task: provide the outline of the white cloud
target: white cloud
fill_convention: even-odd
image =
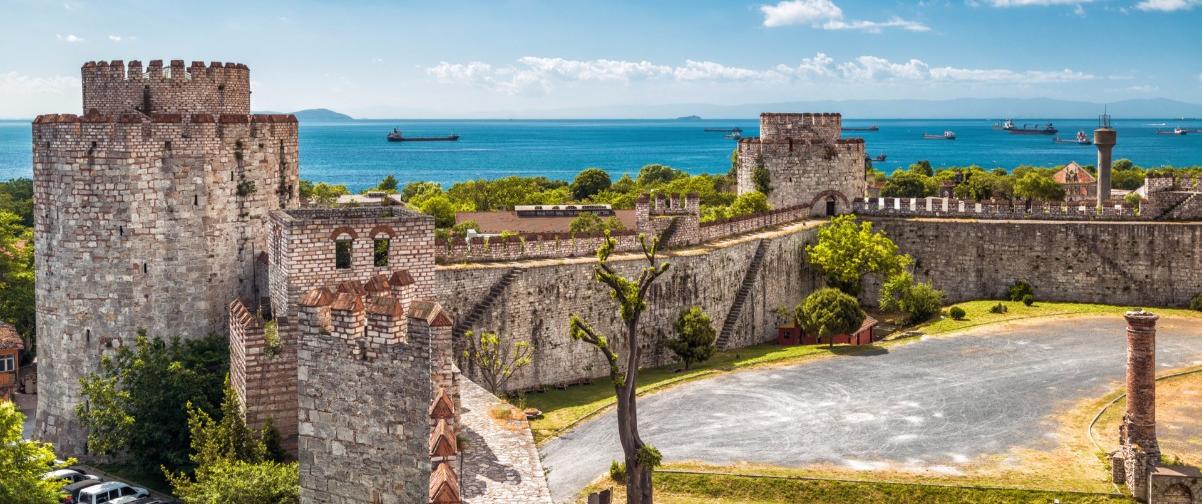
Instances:
[[[122,41],[122,37],[118,35],[108,35],[108,39],[111,41],[116,42],[120,42]]]
[[[747,82],[770,83],[805,82],[842,83],[863,83],[897,81],[944,83],[1021,84],[1081,82],[1096,79],[1094,75],[1068,69],[1056,71],[964,68],[945,66],[934,67],[919,59],[896,62],[880,57],[866,55],[840,63],[824,53],[819,53],[811,58],[805,58],[795,65],[779,64],[764,70],[724,65],[718,62],[689,60],[679,66],[657,64],[649,61],[597,60],[577,60],[531,56],[520,58],[515,65],[497,66],[482,62],[454,63],[444,62],[426,69],[426,73],[443,83],[472,85],[509,94],[544,94],[562,83],[628,83],[638,81],[668,81],[682,83],[705,82],[720,83]]]
[[[1184,10],[1189,10],[1197,6],[1202,5],[1202,0],[1142,0],[1136,6],[1137,9],[1147,11],[1155,11],[1170,12]]]
[[[81,85],[79,77],[71,76],[35,77],[13,71],[0,74],[0,109],[6,117],[30,117],[49,111],[57,111],[62,103],[78,99]]]
[[[1082,4],[1091,3],[1095,0],[991,0],[989,3],[995,7],[1016,7],[1039,6],[1047,6],[1068,5],[1079,6]]]
[[[68,43],[81,43],[86,40],[73,34],[64,35],[56,34],[56,38],[61,41],[64,41]]]
[[[805,25],[826,30],[860,30],[877,34],[886,28],[899,28],[910,31],[930,31],[929,27],[920,23],[895,17],[885,21],[845,20],[842,9],[830,0],[783,0],[774,5],[761,5],[760,9],[764,16],[763,25],[767,27],[777,27],[795,25]]]

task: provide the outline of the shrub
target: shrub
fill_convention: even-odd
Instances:
[[[827,339],[829,345],[833,347],[833,335],[848,334],[859,328],[866,315],[860,307],[857,299],[834,288],[825,288],[814,292],[805,298],[803,302],[796,307],[795,313],[800,326],[807,332]]]
[[[1022,301],[1025,295],[1033,295],[1033,288],[1027,283],[1023,281],[1016,281],[1008,287],[1008,299],[1011,301]]]
[[[1202,311],[1202,292],[1200,292],[1191,299],[1189,305],[1190,309],[1198,311]]]
[[[881,290],[879,303],[883,310],[899,310],[907,315],[907,322],[912,324],[924,321],[939,313],[943,302],[943,294],[928,283],[914,283],[911,273],[903,271],[890,277]]]
[[[1035,300],[1033,295],[1031,294],[1026,294],[1022,297],[1022,301],[1025,306],[1031,306],[1033,305]]]
[[[617,483],[624,484],[626,479],[626,468],[625,463],[620,463],[613,459],[609,471],[609,475],[612,480]]]
[[[990,308],[989,312],[996,314],[1003,314],[1007,312],[1008,308],[1004,304],[1000,302]]]
[[[954,306],[949,309],[949,314],[953,320],[962,320],[966,317],[966,312],[961,308],[957,306]]]
[[[578,200],[583,200],[611,187],[611,180],[607,172],[598,168],[588,168],[578,173],[570,187],[573,197]]]
[[[667,341],[665,345],[680,358],[684,365],[684,370],[689,370],[693,362],[703,362],[709,359],[713,353],[715,348],[716,333],[709,317],[701,308],[695,306],[681,312],[674,324],[675,338]]]

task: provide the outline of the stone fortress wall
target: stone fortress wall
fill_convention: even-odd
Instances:
[[[40,438],[55,442],[65,453],[84,453],[84,434],[75,421],[74,406],[80,402],[79,377],[96,369],[101,354],[131,342],[140,328],[152,335],[193,337],[226,331],[226,307],[230,298],[256,298],[256,256],[267,247],[265,219],[271,210],[299,205],[297,166],[297,122],[291,115],[249,115],[249,90],[242,86],[243,104],[235,107],[191,102],[183,95],[148,93],[163,109],[182,112],[144,114],[115,104],[95,107],[85,115],[57,114],[38,116],[32,127],[34,176],[37,320],[39,331],[39,401],[36,430]],[[84,65],[84,94],[100,106],[105,85],[127,77],[99,73],[100,64]]]
[[[130,61],[127,67],[122,60],[86,62],[82,68],[83,100],[83,112],[95,110],[101,113],[140,112],[146,114],[158,112],[177,113],[204,112],[212,114],[250,114],[250,89],[249,68],[244,64],[212,62],[207,66],[201,61],[194,61],[186,68],[183,60],[173,60],[164,68],[162,60],[152,60],[144,70],[140,61]]]
[[[865,148],[863,140],[858,138],[841,138],[841,114],[787,114],[765,113],[760,116],[760,137],[743,138],[738,143],[737,189],[740,194],[756,190],[753,174],[758,167],[766,168],[770,176],[768,199],[772,208],[783,208],[803,205],[810,208],[813,215],[825,215],[827,211],[826,201],[830,200],[835,203],[834,213],[850,213],[852,200],[863,195],[866,189],[865,168]]]

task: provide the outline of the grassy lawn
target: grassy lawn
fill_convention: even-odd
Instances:
[[[950,503],[998,504],[1009,503],[1050,503],[1057,499],[1062,503],[1108,503],[1133,502],[1127,498],[1115,495],[1016,489],[983,488],[876,482],[844,481],[770,477],[754,477],[734,475],[656,472],[653,477],[656,501],[670,504],[694,504],[707,503],[740,504],[810,503],[815,504],[923,502],[939,504]],[[624,502],[624,493],[622,488],[607,482],[604,487],[614,486],[615,496],[614,502]]]
[[[1157,420],[1157,436],[1162,455],[1166,462],[1202,467],[1202,411],[1202,367],[1186,370],[1195,372],[1160,379],[1156,384]],[[1102,414],[1092,429],[1094,437],[1105,450],[1110,451],[1118,448],[1118,431],[1126,406],[1125,397],[1110,405]],[[1107,396],[1113,400],[1118,391]]]
[[[687,372],[678,371],[679,365],[674,365],[640,370],[638,393],[642,395],[658,391],[676,384],[755,366],[791,364],[812,359],[859,352],[880,352],[881,348],[906,342],[907,338],[882,342],[870,347],[836,346],[832,349],[824,345],[783,347],[772,344],[764,344],[716,353],[708,362],[697,365]],[[545,416],[530,422],[536,442],[541,443],[556,436],[580,422],[615,404],[613,387],[606,378],[600,378],[589,384],[572,386],[562,390],[552,389],[539,393],[530,393],[525,396],[526,406],[537,407]],[[980,300],[955,304],[966,311],[966,317],[959,321],[945,317],[896,332],[913,331],[931,335],[947,333],[981,325],[1038,317],[1104,315],[1121,315],[1132,307],[1079,303],[1038,302],[1028,307],[1019,302],[1001,302],[1009,308],[1005,314],[990,313],[989,308],[1000,302],[996,300]],[[1169,308],[1155,308],[1155,312],[1163,316],[1202,318],[1202,312]]]

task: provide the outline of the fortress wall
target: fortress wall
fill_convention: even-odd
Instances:
[[[231,299],[255,297],[255,256],[266,248],[265,218],[270,210],[298,204],[297,157],[297,125],[293,116],[199,115],[112,116],[41,115],[33,125],[37,321],[39,333],[39,437],[56,443],[66,454],[82,453],[83,434],[76,424],[73,411],[80,399],[78,377],[96,369],[100,355],[131,342],[139,328],[154,336],[187,338],[226,332],[226,306]]]
[[[494,330],[504,338],[531,343],[534,363],[516,374],[509,387],[514,390],[608,376],[606,361],[594,347],[571,339],[567,330],[570,313],[578,314],[610,338],[613,348],[625,348],[624,338],[620,336],[620,317],[608,290],[593,280],[593,262],[572,263],[546,261],[518,263],[526,268],[475,325],[475,330]],[[719,332],[759,241],[751,239],[711,250],[691,249],[663,258],[672,265],[652,286],[648,310],[642,318],[644,366],[668,364],[676,357],[659,343],[672,336],[672,323],[681,311],[696,304],[710,316],[715,328]],[[801,247],[817,233],[813,227],[781,233],[767,240],[765,255],[729,346],[741,347],[773,339],[779,321],[773,310],[782,306],[791,309],[815,287],[816,278],[803,264]],[[463,265],[439,268],[436,272],[436,298],[458,320],[471,309],[512,265]],[[638,258],[612,262],[626,276],[634,276],[646,263]]]
[[[740,194],[756,190],[752,172],[759,166],[765,167],[770,174],[769,204],[774,208],[783,208],[801,205],[812,205],[812,211],[822,215],[825,211],[826,196],[835,196],[839,213],[850,213],[852,200],[863,195],[866,187],[865,174],[865,146],[862,139],[818,140],[779,139],[774,141],[755,138],[745,138],[738,143],[737,186]]]
[[[1037,300],[1089,302],[1137,306],[1181,306],[1202,290],[1202,223],[1094,222],[1050,222],[922,220],[868,217],[906,252],[914,257],[918,278],[931,281],[954,302],[974,299],[1003,297],[1008,285],[1017,280],[1026,281],[1034,287]],[[875,285],[867,289],[875,297]]]
[[[186,68],[183,60],[173,60],[164,68],[162,60],[149,61],[144,71],[140,61],[130,61],[128,67],[121,60],[88,62],[81,67],[83,106],[83,112],[95,110],[101,113],[158,112],[200,112],[216,114],[250,114],[249,68],[244,64],[212,62],[207,66],[202,61],[194,61]]]

